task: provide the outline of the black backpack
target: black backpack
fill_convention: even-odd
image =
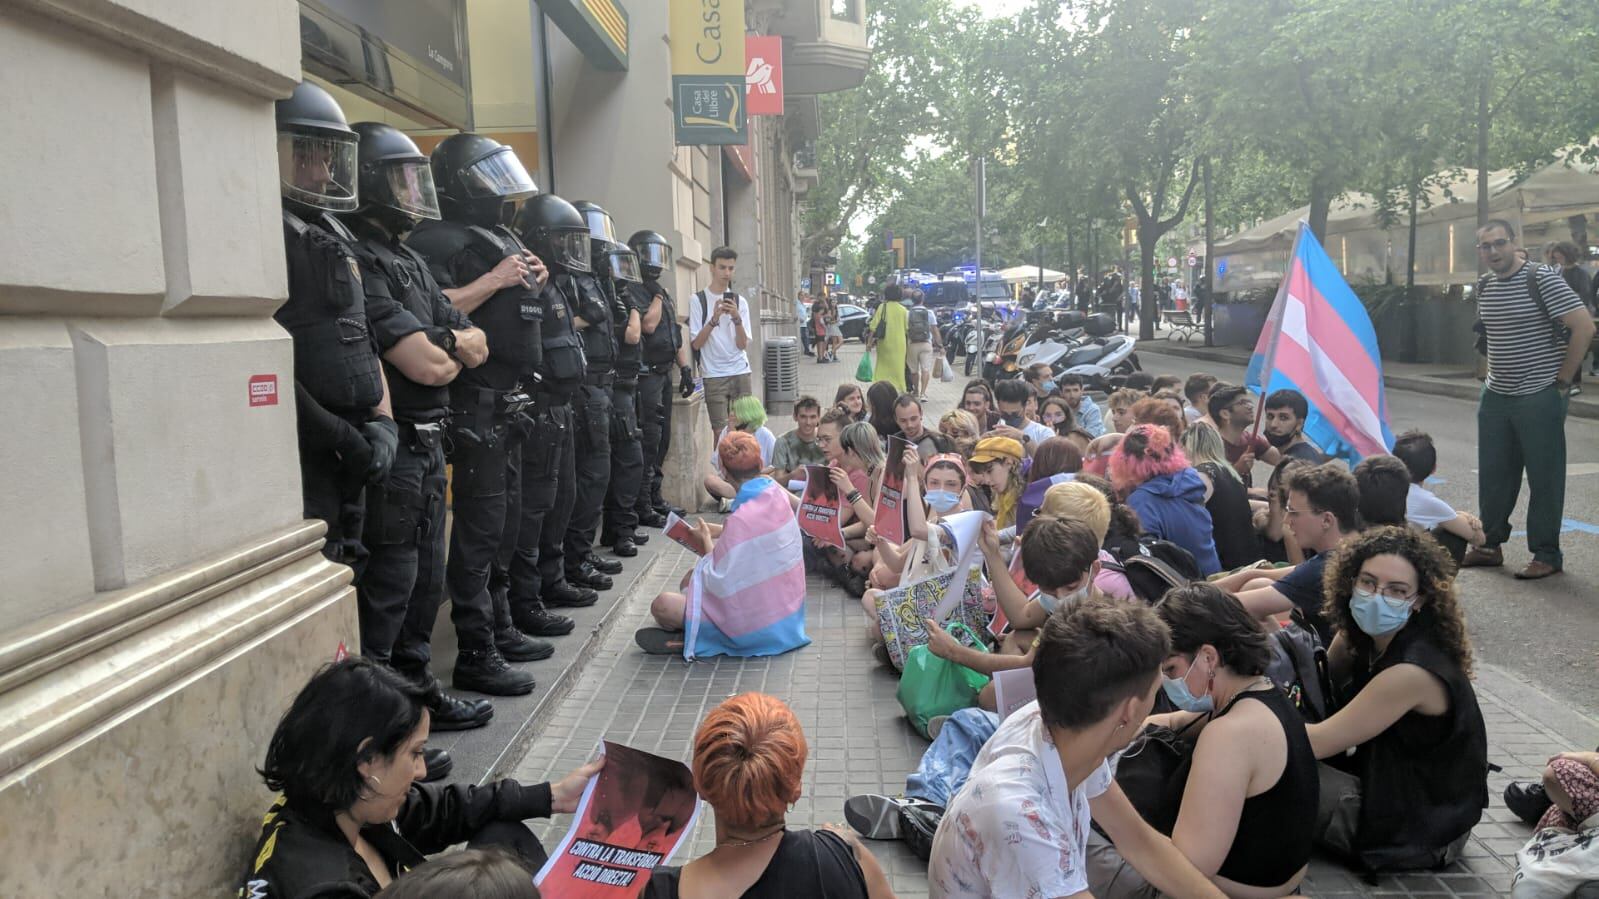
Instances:
[[[1105,547],[1116,561],[1105,565],[1107,569],[1123,573],[1138,598],[1153,605],[1159,601],[1168,590],[1201,578],[1196,560],[1190,552],[1173,542],[1145,534],[1134,538],[1127,538],[1118,545]]]
[[[1539,310],[1544,321],[1548,324],[1552,345],[1563,347],[1569,344],[1571,330],[1562,322],[1550,316],[1548,307],[1542,295],[1538,277],[1542,270],[1553,267],[1528,262],[1527,286],[1530,297]],[[1479,355],[1487,356],[1487,347],[1486,326],[1479,315],[1472,328],[1475,334],[1474,347]],[[1482,276],[1477,283],[1475,295],[1480,307],[1481,297],[1484,290],[1496,277],[1490,273]]]
[[[930,342],[931,338],[931,323],[932,315],[930,311],[924,308],[916,307],[909,311],[907,327],[907,342],[912,343]]]
[[[1326,651],[1316,631],[1309,624],[1302,609],[1296,607],[1291,614],[1290,623],[1272,632],[1273,659],[1264,672],[1290,699],[1308,723],[1318,723],[1330,717],[1334,711],[1332,690]]]

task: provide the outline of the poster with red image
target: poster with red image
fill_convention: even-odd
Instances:
[[[906,543],[908,528],[905,505],[905,485],[906,475],[904,453],[914,445],[901,437],[889,436],[884,471],[876,507],[874,528],[879,536],[895,544]]]
[[[662,532],[671,540],[700,555],[704,555],[705,550],[700,541],[699,536],[691,525],[684,519],[673,512],[668,514],[667,521]]]
[[[588,781],[571,826],[534,881],[544,899],[631,899],[639,894],[654,867],[667,863],[692,834],[701,808],[690,770],[685,764],[604,740],[602,744],[605,762],[600,772]]]
[[[802,531],[821,543],[842,549],[846,548],[841,521],[844,496],[831,477],[831,470],[828,466],[806,465],[805,469],[806,475],[806,485],[796,517]]]

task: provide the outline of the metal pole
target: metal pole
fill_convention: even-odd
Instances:
[[[983,221],[986,203],[986,160],[980,155],[975,161],[976,195],[975,218],[976,222],[975,245],[975,294],[977,306],[977,355],[980,363],[986,366],[986,342],[982,300],[982,267]],[[987,369],[980,367],[978,370],[980,375]]]
[[[1211,162],[1208,156],[1203,160],[1204,219],[1205,263],[1207,273],[1203,280],[1206,291],[1202,316],[1204,342],[1204,346],[1214,346],[1212,324],[1212,310],[1215,292],[1216,294],[1212,194]]]

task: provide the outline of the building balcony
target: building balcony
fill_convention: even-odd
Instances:
[[[782,36],[784,40],[784,90],[790,95],[811,96],[850,89],[862,84],[870,59],[865,20],[868,0],[749,0],[748,19],[753,28],[763,33]]]

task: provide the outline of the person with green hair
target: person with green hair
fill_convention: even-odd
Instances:
[[[723,437],[731,431],[737,430],[752,434],[761,448],[762,474],[769,473],[777,437],[766,427],[767,413],[759,398],[753,395],[744,395],[734,399],[730,406],[729,424],[717,436],[716,445],[720,446]],[[721,468],[719,459],[713,450],[710,470],[703,479],[705,488],[721,507],[729,506],[736,494],[736,490]]]

